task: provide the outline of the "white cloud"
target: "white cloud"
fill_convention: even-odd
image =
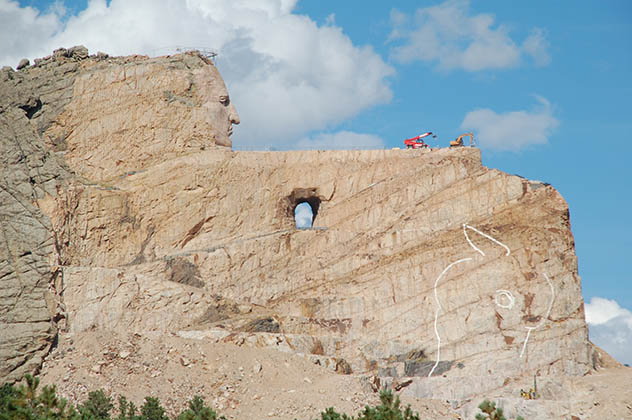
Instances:
[[[474,131],[476,141],[481,147],[498,150],[511,150],[516,151],[531,145],[545,144],[554,129],[559,125],[559,121],[552,115],[551,105],[545,98],[535,95],[539,103],[532,111],[512,111],[499,114],[490,109],[478,109],[467,113],[461,125],[462,129]]]
[[[308,17],[292,13],[296,0],[131,0],[89,0],[87,9],[63,22],[57,14],[39,15],[34,9],[18,7],[17,3],[6,0],[0,0],[0,65],[15,65],[23,57],[35,58],[50,54],[56,48],[83,44],[93,53],[100,51],[115,55],[138,53],[151,55],[166,54],[173,45],[205,47],[219,51],[217,65],[224,78],[241,118],[241,125],[235,128],[234,146],[238,148],[291,147],[291,141],[313,131],[326,129],[374,105],[389,102],[393,94],[387,80],[394,72],[371,47],[355,46],[336,24],[333,15],[324,26],[319,26]]]
[[[5,0],[0,0],[0,66],[9,65],[15,67],[21,59],[27,57],[32,58],[49,54],[53,51],[46,46],[42,46],[41,42],[52,38],[61,27],[61,18],[64,10],[59,3],[47,13],[41,13],[36,9],[29,7],[21,8],[17,2]]]
[[[302,150],[347,150],[370,149],[383,149],[385,145],[384,141],[379,137],[374,135],[358,133],[347,131],[341,131],[334,133],[319,133],[314,136],[302,138],[290,148]]]
[[[551,61],[547,51],[548,44],[541,29],[534,28],[521,47],[510,37],[508,28],[503,25],[495,25],[495,17],[490,14],[469,15],[469,0],[449,0],[436,6],[417,9],[412,26],[401,12],[395,10],[391,12],[391,22],[393,29],[389,40],[403,39],[403,44],[392,48],[391,55],[394,60],[405,63],[416,61],[438,62],[438,67],[445,70],[458,69],[469,71],[510,68],[519,65],[523,54],[532,56],[537,65],[544,65]]]
[[[594,296],[589,303],[585,304],[585,310],[586,318],[589,328],[589,333],[591,341],[606,351],[617,360],[623,363],[632,364],[632,312],[624,308],[620,307],[616,301]]]
[[[305,202],[298,205],[295,209],[295,222],[297,228],[311,228],[313,219],[313,212],[311,206]]]
[[[536,66],[545,66],[551,63],[551,57],[548,51],[549,43],[544,34],[543,30],[539,28],[534,28],[522,44],[522,48],[526,54],[531,55]]]

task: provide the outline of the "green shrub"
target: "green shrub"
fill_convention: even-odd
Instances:
[[[478,420],[507,420],[504,416],[502,408],[496,407],[495,403],[488,400],[484,400],[478,407],[483,413],[476,414],[475,419]],[[520,416],[518,416],[516,420],[525,420]]]
[[[65,399],[56,397],[56,386],[44,386],[38,396],[39,378],[27,374],[25,377],[25,383],[17,387],[5,383],[0,390],[0,420],[82,420],[77,411]]]
[[[350,417],[345,414],[338,414],[333,408],[329,408],[321,413],[321,420],[420,420],[418,413],[413,413],[412,409],[408,406],[402,411],[400,407],[400,403],[399,396],[395,395],[389,390],[385,390],[380,393],[380,398],[381,404],[373,408],[366,406],[358,415],[358,417]]]
[[[136,420],[136,406],[132,403],[127,401],[126,397],[120,395],[118,399],[119,407],[119,416],[115,420]]]
[[[39,378],[26,374],[24,384],[17,386],[5,384],[0,388],[0,420],[170,420],[158,398],[146,397],[140,410],[123,396],[118,396],[118,417],[110,417],[114,406],[112,398],[107,396],[102,389],[90,392],[86,401],[76,407],[56,395],[56,385],[39,387]],[[414,413],[409,405],[402,410],[399,397],[389,390],[380,392],[380,404],[374,407],[366,406],[356,417],[336,412],[335,408],[328,408],[320,414],[320,420],[420,420],[418,413]],[[226,420],[225,416],[219,416],[216,411],[206,405],[201,397],[196,396],[188,402],[188,408],[182,411],[174,420]],[[495,403],[485,400],[478,406],[482,412],[476,415],[476,420],[506,420],[501,409],[496,407]],[[515,420],[525,420],[519,417]]]
[[[225,416],[218,417],[216,412],[205,404],[202,398],[196,395],[189,403],[189,408],[181,413],[176,420],[225,420]]]
[[[55,386],[44,386],[38,394],[39,378],[26,375],[24,384],[17,387],[6,383],[0,388],[0,420],[111,420],[110,413],[114,407],[111,397],[107,396],[102,389],[90,392],[86,401],[75,408],[64,399],[57,396]],[[119,400],[119,416],[113,420],[170,420],[157,398],[147,397],[138,415],[135,405],[120,395]],[[214,411],[205,406],[201,398],[196,397],[189,404],[189,410],[183,412],[180,416],[189,415],[189,417],[178,417],[178,420],[221,420]]]
[[[159,399],[154,397],[145,397],[145,401],[141,409],[141,420],[168,420],[170,419],[166,416],[164,408],[160,404]]]
[[[103,390],[89,391],[88,398],[84,404],[78,406],[79,413],[85,418],[93,420],[110,420],[110,412],[113,407],[112,398],[107,396],[106,395]]]

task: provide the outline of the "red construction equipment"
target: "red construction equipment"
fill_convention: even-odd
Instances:
[[[414,137],[409,139],[405,139],[404,142],[406,148],[418,149],[423,148],[427,148],[430,146],[422,140],[422,139],[426,137],[431,136],[434,138],[438,137],[431,132],[427,132]]]

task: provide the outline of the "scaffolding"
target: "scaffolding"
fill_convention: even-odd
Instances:
[[[183,53],[190,52],[198,52],[202,55],[214,62],[218,54],[217,51],[207,47],[201,47],[179,46],[170,46],[166,47],[162,47],[152,50],[152,56],[166,55],[170,55]]]

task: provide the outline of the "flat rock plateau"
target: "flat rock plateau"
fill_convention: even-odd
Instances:
[[[239,118],[213,61],[196,52],[163,57],[90,55],[83,46],[56,50],[51,56],[0,70],[0,155],[2,175],[0,193],[0,380],[14,382],[28,373],[39,373],[44,384],[57,383],[59,393],[73,402],[82,401],[89,391],[101,388],[114,397],[123,393],[139,406],[145,396],[158,396],[173,416],[196,393],[229,418],[310,419],[330,405],[350,414],[378,401],[379,388],[393,388],[426,419],[473,418],[478,404],[485,398],[496,400],[510,418],[551,419],[632,418],[632,373],[589,342],[567,203],[552,186],[482,166],[480,149],[469,147],[405,150],[234,152],[229,137]],[[307,201],[314,214],[312,229],[296,229],[295,206]],[[519,395],[537,381],[538,399],[526,400]]]

